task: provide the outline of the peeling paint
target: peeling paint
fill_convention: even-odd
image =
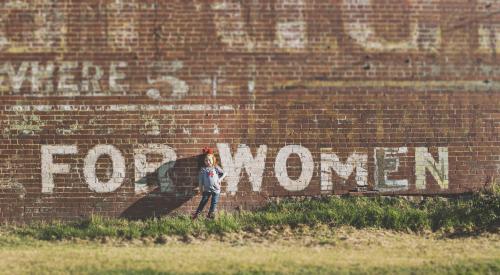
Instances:
[[[41,193],[53,193],[54,187],[54,174],[66,174],[70,172],[70,164],[55,164],[53,157],[55,155],[64,155],[77,154],[78,150],[75,145],[41,145],[41,166],[42,188]]]
[[[478,0],[476,6],[476,12],[479,16],[478,17],[478,51],[482,53],[492,54],[494,56],[500,52],[500,23],[498,15],[498,12],[500,8],[500,1],[484,0]]]
[[[126,172],[125,160],[120,151],[115,147],[111,145],[97,145],[89,151],[84,160],[84,177],[89,189],[98,193],[108,193],[114,191],[120,187],[125,179],[125,170]],[[104,155],[110,156],[112,163],[112,174],[110,179],[106,182],[102,182],[97,178],[95,165],[98,159]]]
[[[169,146],[161,144],[150,144],[146,145],[139,145],[134,150],[135,178],[135,194],[151,192],[156,186],[148,184],[147,177],[148,173],[157,173],[158,184],[161,192],[170,192],[174,190],[174,185],[170,175],[170,171],[175,165],[177,158],[177,156],[174,149]],[[159,162],[147,162],[147,156],[151,154],[158,154],[162,155],[162,160]]]
[[[482,52],[495,54],[500,52],[500,23],[494,25],[488,25],[488,26],[481,24],[478,29],[479,49]]]
[[[406,179],[392,180],[388,178],[388,174],[398,172],[400,164],[399,155],[405,155],[409,152],[407,147],[398,147],[394,148],[374,148],[375,170],[375,189],[382,191],[389,191],[408,190],[408,180]]]
[[[253,157],[250,148],[244,144],[239,144],[233,158],[229,144],[225,143],[218,143],[217,147],[220,155],[222,167],[227,174],[226,180],[228,184],[227,187],[227,192],[234,195],[238,189],[238,184],[240,180],[240,175],[243,167],[247,173],[254,192],[260,192],[261,190],[267,150],[267,146],[263,145],[259,146],[255,157]]]
[[[106,8],[108,16],[109,16],[107,25],[108,29],[108,36],[111,40],[112,45],[117,48],[126,49],[130,51],[134,50],[137,46],[139,42],[139,33],[137,27],[139,23],[139,19],[136,14],[139,9],[139,2],[135,0],[114,0],[109,3]],[[125,16],[127,21],[122,21]]]
[[[332,149],[322,148],[321,153],[321,191],[333,191],[332,168],[338,176],[344,180],[348,179],[355,169],[356,173],[355,179],[358,186],[368,186],[368,172],[367,165],[368,155],[361,153],[353,153],[346,159],[345,163],[341,162],[339,157],[335,153],[330,153]],[[345,185],[345,182],[340,183]]]
[[[500,82],[495,80],[487,82],[476,80],[466,81],[462,80],[446,81],[433,80],[425,81],[388,80],[368,80],[358,81],[354,80],[350,81],[332,81],[328,80],[322,81],[297,81],[296,80],[279,82],[274,84],[274,89],[312,88],[330,87],[349,88],[410,88],[419,91],[425,91],[430,89],[434,89],[442,91],[454,91],[458,89],[472,91],[487,91],[500,90]]]
[[[281,148],[276,157],[275,164],[275,175],[280,185],[289,191],[300,191],[305,189],[309,184],[312,178],[314,171],[314,161],[311,152],[306,148],[300,145],[288,145],[282,148]],[[301,172],[300,176],[295,180],[289,178],[286,165],[288,159],[293,153],[299,156],[302,165]]]
[[[439,186],[443,189],[448,189],[448,180],[449,178],[448,173],[449,169],[448,162],[448,148],[444,147],[438,147],[438,154],[439,162],[436,162],[435,160],[425,147],[417,147],[415,150],[415,163],[416,189],[426,189],[426,171],[429,171]]]
[[[82,125],[77,121],[75,123],[70,125],[69,128],[60,128],[56,129],[56,132],[61,135],[67,135],[74,134],[78,131],[82,129]]]
[[[344,26],[345,30],[354,40],[358,45],[369,51],[415,51],[420,47],[426,50],[436,51],[440,47],[441,37],[441,32],[439,26],[432,27],[432,25],[426,24],[426,29],[421,31],[420,19],[414,18],[410,20],[410,25],[409,38],[405,40],[395,42],[386,40],[378,36],[368,16],[373,2],[372,0],[343,0]],[[428,41],[424,44],[419,44],[419,40]],[[414,1],[409,1],[409,5],[413,5]],[[425,34],[425,39],[419,39]],[[414,5],[420,5],[420,3],[415,3]]]
[[[247,88],[248,86],[248,92],[251,94],[253,94],[255,90],[255,81],[253,80],[249,81],[248,80]]]
[[[21,134],[26,135],[34,135],[41,131],[45,124],[40,118],[38,115],[33,114],[31,115],[22,115],[22,119],[10,122],[9,128],[9,132],[16,131]]]
[[[304,49],[307,43],[306,34],[306,24],[303,13],[305,6],[304,0],[278,0],[271,9],[274,10],[277,22],[275,26],[276,34],[273,40],[267,41],[258,40],[249,33],[248,29],[252,27],[247,24],[243,16],[245,12],[241,3],[227,0],[218,0],[211,4],[211,8],[215,13],[214,17],[216,29],[220,40],[231,50],[246,51],[253,51],[261,49],[274,50],[275,48],[287,51],[292,51]]]
[[[27,193],[27,191],[23,184],[9,180],[0,180],[0,192],[5,192],[5,190],[11,190],[17,194],[20,199],[24,199]]]
[[[182,61],[164,62],[159,61],[151,63],[148,67],[149,72],[147,78],[147,83],[156,87],[147,90],[146,95],[151,98],[156,100],[160,100],[180,99],[188,95],[189,87],[186,82],[175,77],[170,75],[176,72],[183,68],[183,64]],[[163,84],[167,84],[171,88],[171,93],[167,96],[163,90],[164,88]]]
[[[7,61],[0,64],[0,94],[12,94],[16,95],[20,94],[23,88],[23,95],[35,96],[39,96],[43,97],[53,95],[73,96],[80,95],[91,96],[108,95],[111,93],[118,94],[122,94],[129,91],[129,85],[123,82],[126,77],[124,70],[128,68],[128,63],[123,61],[111,61],[109,64],[109,71],[105,74],[109,79],[102,79],[106,72],[101,67],[96,65],[91,61],[65,61],[55,62],[49,61],[43,64],[38,61],[21,61],[18,66],[13,62]],[[109,90],[105,94],[102,90],[101,85],[103,81],[108,81]],[[30,90],[26,89],[30,83]]]
[[[3,11],[0,15],[0,52],[15,53],[31,53],[52,52],[55,48],[60,47],[65,39],[65,18],[66,14],[64,10],[60,10],[58,5],[53,5],[51,0],[40,0],[28,1],[13,0],[0,2],[0,9]],[[18,12],[29,14],[32,20],[20,22],[20,24],[29,24],[33,27],[33,31],[24,31],[22,40],[16,40],[10,39],[5,31],[7,24],[12,24],[9,20],[9,16]]]
[[[156,136],[160,135],[161,131],[160,130],[160,125],[159,120],[155,119],[153,116],[149,115],[144,115],[140,118],[144,121],[143,126],[143,130],[147,135],[151,135]]]

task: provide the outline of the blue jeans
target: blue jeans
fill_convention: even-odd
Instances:
[[[209,213],[214,213],[216,209],[216,206],[218,202],[220,194],[215,192],[211,192],[207,191],[202,193],[202,198],[196,211],[196,214],[200,214],[202,212],[210,197],[212,197],[210,206]]]

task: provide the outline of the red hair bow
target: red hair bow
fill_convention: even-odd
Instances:
[[[203,154],[213,154],[213,149],[208,147],[204,147],[202,150]]]

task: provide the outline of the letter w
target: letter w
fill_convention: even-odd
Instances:
[[[232,156],[229,144],[225,143],[219,143],[217,146],[220,156],[223,168],[227,174],[227,179],[228,185],[227,190],[230,194],[234,195],[238,189],[238,185],[242,168],[244,168],[248,174],[250,183],[251,183],[253,191],[257,192],[261,191],[262,182],[266,156],[267,152],[267,145],[260,145],[255,158],[253,157],[250,149],[247,145],[243,144],[238,145],[234,158]]]

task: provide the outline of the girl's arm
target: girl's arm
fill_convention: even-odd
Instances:
[[[202,175],[201,170],[198,176],[198,187],[200,191],[204,191],[202,190],[203,186],[202,179]]]
[[[222,182],[227,175],[227,173],[225,173],[223,169],[219,166],[216,167],[218,173],[220,174],[219,177],[219,183]]]

